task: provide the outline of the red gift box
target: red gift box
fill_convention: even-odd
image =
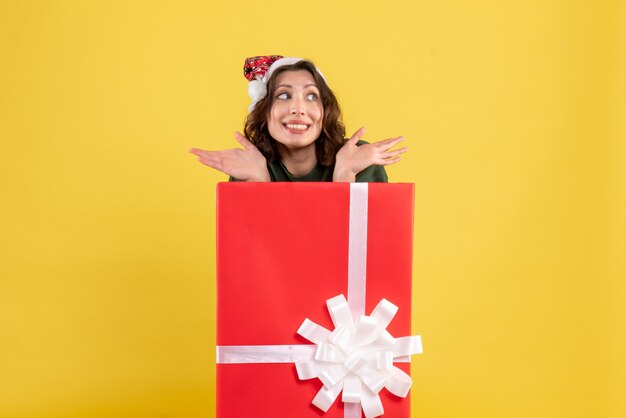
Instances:
[[[360,309],[369,315],[383,297],[400,308],[386,330],[395,337],[410,335],[413,210],[413,184],[283,183],[220,183],[217,189],[217,335],[218,354],[217,375],[217,418],[263,417],[311,417],[344,418],[344,412],[357,404],[343,404],[340,396],[325,414],[311,403],[322,386],[320,379],[300,380],[293,362],[229,362],[220,358],[220,349],[236,346],[250,347],[253,359],[256,346],[316,347],[296,332],[307,317],[330,331],[334,328],[325,301],[337,295],[347,295],[353,309],[354,290],[348,286],[349,266],[352,261],[351,228],[354,242],[354,218],[362,217],[367,230],[361,250],[365,258],[364,305]],[[396,396],[383,389],[380,394],[386,417],[410,417],[410,399]],[[355,207],[355,190],[365,190],[365,208]],[[409,363],[393,363],[409,374]],[[358,268],[350,267],[352,278]]]

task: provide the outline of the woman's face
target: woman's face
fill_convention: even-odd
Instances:
[[[290,150],[295,150],[310,147],[314,148],[314,142],[321,134],[324,111],[319,91],[311,74],[305,70],[296,71],[285,71],[277,75],[275,82],[274,99],[270,112],[268,123],[268,129],[271,136],[280,144]]]

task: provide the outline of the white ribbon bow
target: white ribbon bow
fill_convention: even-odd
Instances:
[[[298,330],[298,334],[317,345],[314,360],[296,362],[297,375],[301,380],[319,378],[324,384],[311,403],[326,413],[343,389],[342,399],[344,403],[360,403],[367,418],[377,417],[385,413],[378,393],[384,388],[399,397],[406,397],[412,384],[411,376],[393,365],[394,359],[422,352],[421,336],[394,338],[386,329],[399,308],[385,299],[381,300],[369,316],[361,315],[355,324],[348,302],[342,294],[327,300],[327,306],[335,328],[332,332],[306,318]]]

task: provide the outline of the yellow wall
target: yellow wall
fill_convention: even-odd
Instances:
[[[248,102],[241,66],[246,56],[273,53],[309,57],[321,68],[342,102],[349,132],[367,125],[369,141],[405,134],[410,152],[402,162],[388,170],[392,181],[416,183],[414,331],[423,335],[426,353],[414,361],[413,413],[414,417],[626,417],[624,375],[625,272],[626,152],[626,13],[622,1],[499,1],[491,0],[332,2],[134,1],[1,1],[0,7],[0,417],[209,417],[214,410],[214,186],[226,177],[199,164],[185,151],[191,146],[218,149],[235,146],[231,133],[241,127]]]

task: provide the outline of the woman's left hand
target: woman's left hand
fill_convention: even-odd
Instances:
[[[397,144],[403,141],[404,137],[391,138],[378,142],[357,146],[358,141],[365,135],[365,128],[362,127],[344,144],[337,154],[335,167],[333,175],[333,181],[342,182],[354,182],[357,174],[372,165],[377,165],[384,166],[396,163],[402,158],[399,156],[407,151],[406,147],[391,151],[389,150]]]

